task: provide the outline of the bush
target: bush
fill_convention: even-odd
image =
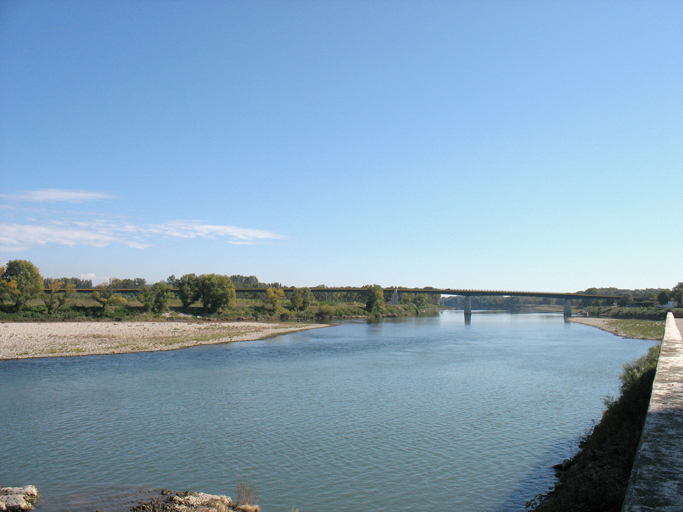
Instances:
[[[210,313],[216,313],[226,308],[234,308],[236,303],[236,295],[235,288],[231,280],[228,276],[215,274],[204,274],[199,276],[197,286],[199,297],[203,304],[205,310]]]
[[[174,298],[172,287],[164,282],[159,282],[150,287],[146,287],[144,291],[137,297],[143,305],[146,311],[151,311],[158,314],[164,313],[168,311],[171,300]]]

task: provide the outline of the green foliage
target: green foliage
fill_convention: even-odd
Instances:
[[[666,305],[669,301],[671,299],[671,295],[672,295],[670,290],[662,290],[657,296],[657,302],[661,305]]]
[[[277,310],[279,303],[279,301],[285,298],[285,294],[284,290],[277,288],[273,288],[271,287],[266,290],[264,299],[264,303],[272,307],[273,311]]]
[[[37,267],[29,261],[25,260],[12,260],[7,263],[2,274],[3,288],[4,299],[12,301],[17,311],[27,302],[32,299],[36,298],[43,293],[43,279]]]
[[[626,319],[661,320],[665,320],[667,311],[666,309],[650,307],[638,307],[632,308],[616,308],[611,310],[609,315],[613,318]]]
[[[299,289],[294,289],[290,296],[290,302],[294,311],[304,311],[308,309],[312,303],[314,299],[313,294],[309,288],[301,288]]]
[[[198,288],[199,299],[201,300],[205,310],[210,313],[215,313],[230,308],[234,308],[236,303],[236,297],[235,288],[231,279],[227,275],[209,274],[204,274],[199,276],[197,290]]]
[[[146,286],[146,279],[142,278],[138,278],[132,279],[127,278],[120,280],[119,285],[119,289],[144,289]]]
[[[323,305],[319,307],[318,311],[316,313],[316,317],[321,319],[328,318],[335,316],[335,308],[327,304],[323,304]]]
[[[672,293],[671,298],[679,303],[679,305],[683,304],[683,282],[679,282],[672,290]]]
[[[374,314],[381,314],[385,304],[384,292],[380,285],[374,284],[376,285],[367,285],[363,287],[365,290],[365,302],[367,311]]]
[[[19,294],[19,292],[16,281],[12,279],[4,279],[5,265],[0,265],[0,276],[4,276],[0,280],[0,306],[4,303],[8,301],[12,301],[13,297]]]
[[[200,293],[199,286],[200,282],[199,277],[192,273],[183,275],[180,279],[176,279],[172,276],[170,276],[174,279],[174,283],[169,283],[176,288],[178,292],[178,296],[182,304],[183,308],[187,309],[200,298]]]
[[[49,315],[53,315],[59,309],[66,305],[72,296],[75,285],[70,283],[66,284],[60,281],[49,279],[48,283],[49,293],[48,295],[43,295],[42,299],[47,309]],[[61,289],[65,286],[64,290]]]
[[[618,304],[621,307],[626,307],[633,304],[634,303],[634,299],[633,294],[632,294],[628,292],[623,294],[621,298],[619,299]]]
[[[93,288],[92,280],[81,279],[74,277],[62,277],[57,279],[49,278],[44,278],[43,283],[44,288],[50,288],[50,281],[59,281],[66,285],[72,284],[74,288],[79,289],[86,289]]]
[[[169,309],[170,303],[174,296],[171,286],[164,282],[159,282],[151,286],[146,287],[142,293],[138,295],[138,299],[143,305],[146,311],[151,311],[157,314],[166,313]]]
[[[115,278],[110,278],[108,283],[102,283],[96,286],[90,297],[102,305],[104,315],[111,315],[118,314],[110,310],[116,309],[127,304],[127,300],[123,297],[119,295],[116,295],[116,292],[121,289],[122,280]]]

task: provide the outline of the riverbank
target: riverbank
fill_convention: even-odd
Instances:
[[[661,340],[664,334],[664,321],[625,319],[582,317],[572,317],[568,320],[572,322],[591,326],[619,336],[627,338],[642,339]]]
[[[579,509],[588,512],[617,512],[621,511],[649,404],[659,356],[660,346],[656,345],[649,350],[648,354],[626,365],[620,377],[621,383],[620,395],[616,399],[608,398],[605,402],[607,407],[600,421],[579,443],[580,450],[573,457],[555,465],[558,479],[550,492],[538,495],[527,503],[527,510],[535,512],[572,512]],[[570,321],[598,328],[622,337],[661,340],[664,335],[664,322],[645,320],[573,317]]]
[[[325,324],[200,321],[185,322],[171,321],[155,322],[14,322],[0,323],[0,360],[30,358],[94,355],[173,350],[201,345],[256,340],[297,331],[325,327]]]

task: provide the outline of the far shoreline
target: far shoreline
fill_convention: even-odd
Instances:
[[[0,361],[52,357],[72,357],[92,355],[104,355],[175,350],[203,345],[259,340],[304,330],[328,327],[328,324],[277,322],[235,322],[209,321],[109,322],[0,322]]]

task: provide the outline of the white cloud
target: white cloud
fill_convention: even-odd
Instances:
[[[49,244],[54,244],[71,246],[78,245],[86,245],[96,247],[105,247],[113,243],[122,243],[134,248],[144,248],[150,246],[135,241],[127,240],[113,233],[91,228],[61,227],[57,225],[4,224],[0,222],[0,247],[5,251],[20,251],[37,246],[43,246]]]
[[[102,217],[98,219],[85,221],[80,220],[56,219],[43,223],[37,220],[32,223],[0,223],[0,252],[15,252],[28,250],[35,247],[51,244],[71,246],[82,245],[94,247],[106,247],[113,244],[122,244],[132,248],[143,249],[153,245],[155,238],[169,238],[192,239],[197,238],[214,239],[229,238],[228,242],[238,245],[252,245],[262,241],[286,238],[269,231],[218,225],[210,225],[189,221],[173,221],[161,224],[139,225],[113,218]]]
[[[114,197],[105,193],[80,190],[56,189],[39,189],[37,190],[26,191],[15,194],[0,194],[0,199],[7,199],[19,201],[34,202],[49,202],[51,203],[58,202],[79,203],[112,198]]]
[[[207,225],[199,223],[186,221],[173,221],[162,224],[155,224],[143,229],[147,232],[157,234],[168,237],[189,238],[201,237],[208,238],[231,237],[246,241],[273,239],[283,239],[284,237],[268,231],[236,227],[235,226]]]
[[[88,273],[84,274],[80,274],[79,277],[81,279],[91,279],[89,280],[95,279],[97,278],[96,274],[92,273]]]

